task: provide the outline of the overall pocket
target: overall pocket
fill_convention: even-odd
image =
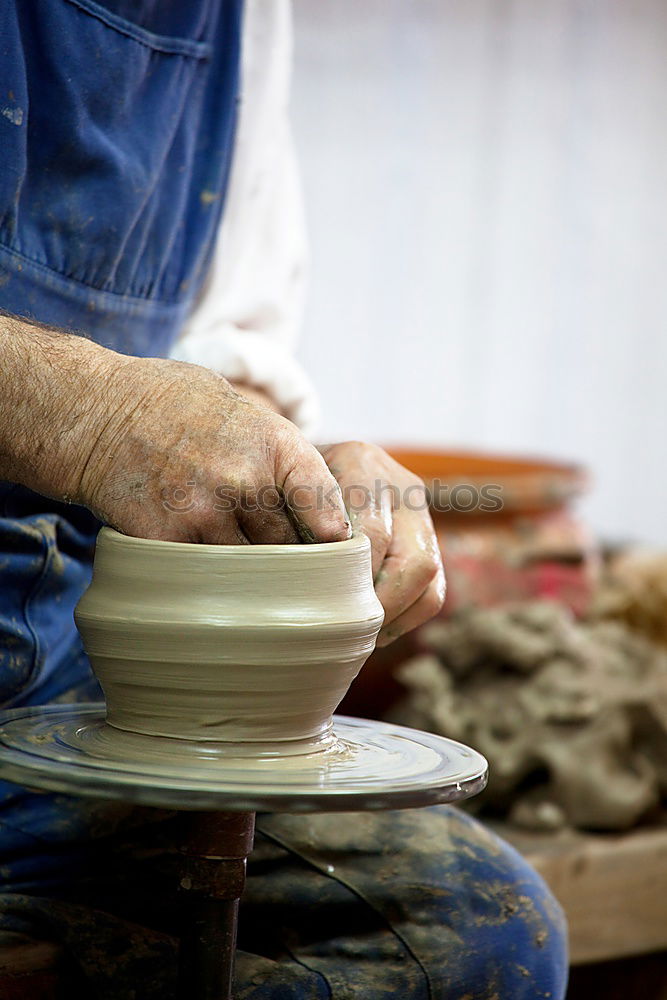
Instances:
[[[0,90],[9,96],[7,109],[0,108],[0,143],[4,169],[0,173],[0,241],[9,249],[66,277],[103,291],[145,298],[178,293],[178,267],[170,288],[163,279],[173,256],[182,247],[184,220],[206,121],[207,88],[214,52],[210,42],[212,18],[217,19],[221,0],[191,0],[167,3],[163,0],[109,0],[103,5],[90,0],[7,0],[0,18],[7,43],[0,75]],[[234,114],[235,92],[225,96],[229,115]],[[161,33],[164,28],[188,30],[188,36]],[[229,59],[238,61],[238,46],[230,45]]]

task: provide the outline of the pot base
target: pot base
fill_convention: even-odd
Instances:
[[[309,748],[307,752],[281,754],[275,746],[248,757],[248,745],[235,746],[141,736],[116,730],[106,724],[104,704],[13,709],[0,714],[0,765],[4,778],[32,787],[65,793],[117,799],[161,808],[304,812],[404,808],[456,801],[480,792],[486,784],[487,764],[482,755],[452,740],[386,723],[334,716],[331,739],[318,749]]]

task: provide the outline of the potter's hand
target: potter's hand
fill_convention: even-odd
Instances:
[[[239,395],[225,378],[198,366],[164,360],[129,357],[110,351],[84,338],[41,327],[0,313],[0,477],[54,498],[83,504],[123,533],[157,539],[217,543],[335,541],[349,537],[350,529],[338,486],[318,451],[305,440],[295,426],[278,414]]]
[[[426,501],[424,483],[377,446],[355,442],[347,442],[320,448],[321,452],[342,489],[355,529],[360,528],[369,536],[372,548],[374,581],[377,595],[385,610],[385,620],[377,644],[385,645],[433,617],[444,603],[445,579],[440,552]]]
[[[237,394],[225,378],[199,366],[165,360],[132,358],[121,361],[121,371],[113,376],[115,391],[102,410],[99,432],[81,476],[76,498],[121,532],[148,538],[221,544],[335,541],[349,537],[350,530],[340,491],[320,454],[287,419]]]

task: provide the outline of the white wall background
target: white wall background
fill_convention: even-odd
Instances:
[[[596,487],[586,507],[589,519],[604,535],[667,543],[667,4],[655,0],[295,0],[297,36],[294,119],[304,172],[313,254],[313,271],[302,357],[321,391],[325,412],[323,437],[525,451],[587,462]]]

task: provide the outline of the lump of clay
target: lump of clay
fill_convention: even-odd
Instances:
[[[620,554],[609,560],[602,577],[601,584],[596,594],[591,613],[593,617],[619,620],[656,642],[667,646],[667,554],[657,554],[631,550]]]
[[[536,829],[553,829],[566,824],[589,829],[626,829],[641,820],[667,793],[667,652],[618,621],[577,622],[566,609],[552,602],[538,601],[500,608],[461,610],[449,620],[426,627],[421,634],[428,653],[404,664],[397,674],[409,692],[391,719],[472,744],[488,758],[490,766],[489,786],[477,803],[494,814],[507,815],[517,824]]]

